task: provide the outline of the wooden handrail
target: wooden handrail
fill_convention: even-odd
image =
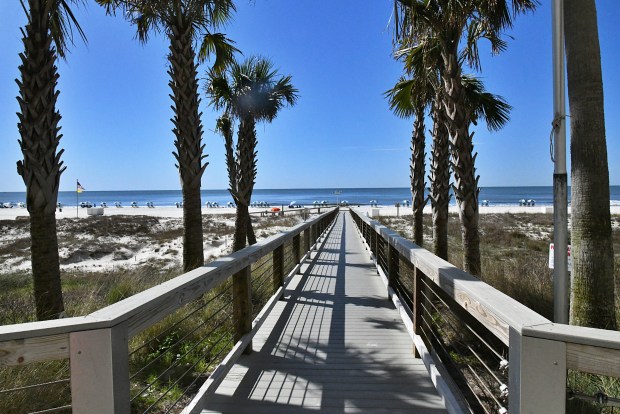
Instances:
[[[468,312],[507,345],[509,344],[509,332],[511,327],[520,333],[524,327],[552,323],[532,310],[475,277],[467,273],[403,237],[397,233],[381,224],[352,209],[354,213],[393,247],[398,251],[401,256],[415,267],[419,269],[432,281],[455,300]]]
[[[330,210],[311,220],[297,225],[285,233],[275,235],[246,248],[156,286],[85,316],[46,321],[0,326],[0,366],[27,364],[33,362],[68,358],[70,337],[71,333],[113,328],[118,325],[125,324],[127,328],[127,337],[131,338],[144,329],[159,321],[184,305],[207,292],[237,272],[247,267],[256,260],[292,239],[305,230],[313,226],[332,213],[334,209]]]
[[[510,412],[564,412],[566,400],[566,369],[620,378],[620,332],[574,326],[555,324],[532,310],[487,284],[427,251],[390,229],[352,208],[352,214],[366,227],[379,236],[405,260],[418,270],[450,297],[466,312],[472,316],[509,348],[509,380]],[[371,235],[365,234],[365,230],[359,229],[370,249],[377,244]],[[384,269],[388,278],[392,277],[388,268]]]

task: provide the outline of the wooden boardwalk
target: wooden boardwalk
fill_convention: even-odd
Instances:
[[[368,257],[349,212],[342,212],[319,251],[315,252],[289,284],[284,295],[254,338],[254,353],[241,357],[214,394],[207,399],[202,413],[416,413],[425,414],[446,412],[421,360],[414,358],[412,341],[392,303],[387,298],[386,289]]]

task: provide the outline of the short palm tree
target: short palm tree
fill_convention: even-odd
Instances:
[[[438,42],[441,56],[441,73],[444,90],[444,105],[451,137],[450,144],[455,180],[454,190],[460,213],[464,254],[464,270],[476,275],[481,273],[478,223],[479,219],[478,202],[478,178],[475,171],[475,156],[473,152],[472,134],[468,130],[474,116],[473,109],[466,105],[466,95],[462,79],[463,75],[463,64],[467,62],[474,70],[480,70],[480,62],[478,50],[478,40],[489,39],[493,53],[501,52],[507,45],[501,36],[503,31],[512,25],[512,19],[516,14],[535,9],[536,0],[396,0],[402,6],[398,25],[403,28],[400,36],[407,39],[412,44],[422,43],[430,39],[434,42]]]
[[[248,209],[257,173],[257,150],[256,123],[262,121],[272,122],[285,105],[293,106],[298,98],[298,90],[291,84],[291,76],[280,77],[270,61],[261,57],[250,57],[241,63],[233,61],[224,74],[211,70],[208,75],[207,93],[210,98],[210,102],[216,110],[224,110],[228,118],[239,120],[238,137],[236,147],[236,154],[232,157],[232,133],[229,140],[225,137],[227,160],[231,193],[237,203],[237,210],[233,251],[239,250],[246,246],[247,230],[251,224]],[[231,178],[231,174],[235,174],[235,179]]]
[[[17,99],[20,107],[18,114],[19,143],[24,159],[17,162],[17,171],[22,177],[26,186],[27,209],[30,215],[31,255],[36,313],[39,320],[58,318],[63,315],[64,309],[60,273],[55,213],[61,175],[65,168],[60,160],[63,150],[57,151],[61,136],[59,122],[61,117],[56,108],[58,75],[56,64],[58,56],[65,57],[74,27],[85,41],[85,36],[70,7],[70,1],[27,0],[19,0],[28,17],[28,23],[22,31],[23,36],[24,52],[20,54],[21,63],[19,67],[21,79],[17,80],[20,95]],[[74,0],[74,4],[83,2]]]
[[[430,98],[430,113],[433,120],[429,183],[430,181],[429,195],[432,209],[433,253],[444,260],[448,260],[448,218],[450,195],[450,172],[449,137],[445,112],[441,79],[442,62],[440,53],[440,49],[437,39],[431,39],[432,33],[426,33],[424,42],[411,44],[407,38],[396,38],[400,43],[399,48],[396,53],[396,58],[404,61],[407,72],[414,78],[423,79],[426,84],[427,94],[431,89],[434,95]],[[400,95],[399,99],[407,100],[409,94]]]
[[[198,89],[198,64],[205,61],[211,53],[215,53],[214,69],[221,71],[231,59],[236,50],[223,33],[212,33],[212,29],[216,29],[229,20],[235,8],[232,0],[96,0],[100,4],[106,6],[109,12],[120,8],[131,22],[136,25],[138,38],[145,43],[153,33],[162,32],[168,37],[170,43],[168,56],[171,96],[173,103],[173,132],[176,138],[174,142],[176,150],[173,154],[176,160],[182,184],[184,233],[183,238],[183,271],[189,271],[204,264],[203,239],[200,189],[202,176],[208,163],[203,161],[206,157],[202,140],[203,130],[199,108],[200,100]]]
[[[413,230],[414,242],[421,247],[424,241],[423,232],[423,210],[427,200],[424,195],[425,187],[425,116],[427,108],[431,105],[434,96],[432,84],[425,77],[417,76],[411,79],[402,77],[394,87],[384,94],[388,99],[390,107],[395,114],[402,118],[414,117],[413,129],[411,141],[410,176],[410,181],[412,197],[413,223]]]

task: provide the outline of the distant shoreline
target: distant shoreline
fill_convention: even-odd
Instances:
[[[104,216],[146,216],[179,219],[183,218],[183,209],[175,207],[156,207],[150,208],[142,206],[137,208],[127,207],[120,208],[110,207],[104,209]],[[554,208],[550,206],[479,206],[480,214],[552,214]],[[380,206],[376,207],[355,205],[351,206],[366,215],[373,216],[376,212],[381,216],[412,215],[411,207]],[[72,219],[76,218],[85,219],[93,216],[87,215],[87,208],[63,207],[62,212],[56,211],[56,219]],[[28,217],[28,211],[24,208],[0,208],[0,220],[13,220]],[[223,215],[234,215],[237,209],[228,207],[210,208],[202,207],[202,215],[209,215],[216,214]],[[249,212],[258,214],[263,213],[267,215],[276,214],[269,208],[251,207]],[[620,214],[620,205],[610,205],[610,212],[615,215]],[[455,206],[451,206],[448,211],[457,215],[459,209]],[[426,206],[423,214],[431,214],[431,206]],[[302,209],[291,209],[284,207],[286,212],[300,211]]]
[[[374,202],[380,205],[393,206],[397,203],[404,204],[411,201],[411,191],[403,186],[394,188],[356,188],[272,189],[255,189],[252,196],[252,202],[267,202],[270,206],[285,207],[292,203],[310,206],[319,203],[335,204],[345,201],[353,205],[369,205]],[[74,191],[60,191],[57,201],[67,208],[86,202],[99,206],[105,202],[110,208],[119,203],[128,209],[134,203],[142,208],[149,204],[159,207],[173,207],[184,199],[180,190],[124,191],[93,191],[83,182],[87,189],[79,194]],[[531,186],[529,187],[482,187],[479,196],[479,203],[483,205],[486,200],[490,206],[502,207],[507,206],[518,206],[522,200],[533,200],[536,206],[553,206],[553,186]],[[217,203],[222,207],[233,201],[228,190],[201,190],[201,203],[205,208],[207,203]],[[0,203],[24,203],[26,198],[25,192],[0,192]],[[610,195],[611,205],[620,205],[620,186],[610,186]],[[455,206],[455,196],[450,199],[451,206]]]

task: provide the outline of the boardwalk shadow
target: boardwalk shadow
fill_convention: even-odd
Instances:
[[[377,277],[364,253],[346,244],[354,244],[356,234],[346,227],[352,225],[351,219],[341,214],[321,249],[280,303],[280,317],[275,321],[266,321],[264,328],[271,327],[267,335],[255,340],[256,352],[241,359],[214,396],[207,400],[203,412],[250,413],[303,413],[307,412],[336,413],[362,412],[367,413],[441,413],[445,412],[421,362],[413,358],[411,341],[391,303],[379,287],[372,289],[373,279]]]

